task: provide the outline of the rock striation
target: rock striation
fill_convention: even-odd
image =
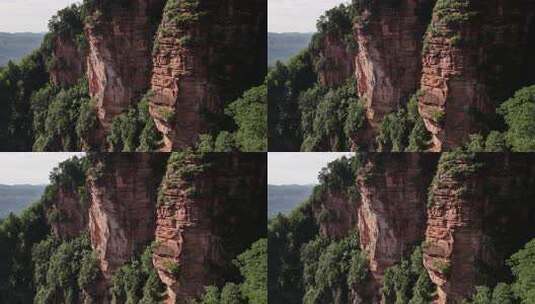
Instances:
[[[534,194],[532,177],[535,172],[535,159],[532,155],[479,154],[474,157],[442,157],[436,178],[431,188],[431,195],[425,242],[423,247],[424,265],[428,271],[431,279],[438,286],[438,294],[435,303],[456,303],[472,295],[477,285],[491,285],[507,280],[504,260],[535,236],[535,231],[526,229],[535,218],[535,208],[531,200]]]
[[[154,251],[153,260],[161,280],[167,287],[167,296],[166,303],[186,303],[203,292],[204,286],[221,283],[225,276],[225,270],[229,269],[232,257],[242,251],[266,229],[266,204],[258,198],[267,196],[265,155],[260,157],[253,155],[221,153],[201,156],[184,153],[175,153],[170,159],[160,192],[157,211],[156,230],[156,241],[158,245]]]
[[[197,0],[175,1],[167,1],[162,22],[156,38],[153,55],[154,70],[151,82],[152,95],[150,106],[150,112],[156,123],[157,128],[165,136],[162,150],[169,151],[195,145],[199,135],[208,132],[215,122],[213,118],[222,114],[225,105],[237,98],[245,89],[261,82],[265,75],[267,58],[265,33],[267,16],[258,12],[265,11],[265,0],[241,1],[226,0],[222,1]]]
[[[419,110],[428,130],[433,134],[432,151],[450,150],[461,145],[468,139],[468,135],[482,130],[482,122],[478,117],[494,113],[496,105],[512,95],[514,91],[533,82],[534,78],[529,72],[534,66],[534,61],[531,55],[534,51],[535,37],[534,13],[535,1],[507,1],[503,0],[485,1],[458,1],[437,1],[429,28],[425,36],[424,49],[422,58],[423,68],[420,87]]]
[[[422,37],[428,25],[435,0],[416,0],[380,1],[374,0],[360,7],[361,12],[355,27],[355,37],[358,47],[355,63],[356,67],[357,91],[366,108],[366,116],[371,129],[376,131],[386,114],[393,112],[407,103],[410,97],[418,89],[421,70],[421,63]],[[363,139],[358,142],[364,141],[364,145],[370,138]]]
[[[101,271],[108,282],[115,271],[154,239],[156,201],[159,184],[161,180],[166,159],[169,155],[154,153],[112,153],[108,154],[90,154],[91,168],[88,174],[87,183],[91,199],[89,210],[89,229],[92,246],[99,258]]]
[[[105,141],[105,135],[109,130],[112,120],[131,106],[139,102],[149,88],[152,66],[151,54],[153,35],[158,24],[165,0],[132,0],[116,2],[101,0],[94,0],[89,7],[90,14],[87,19],[85,27],[85,33],[89,46],[89,52],[87,62],[87,76],[89,84],[89,92],[96,105],[99,126],[94,135],[96,142],[102,146]]]
[[[481,0],[401,0],[397,1],[358,1],[355,5],[359,15],[354,22],[354,38],[358,47],[355,62],[358,93],[366,109],[367,125],[354,140],[357,146],[364,147],[371,145],[385,116],[405,106],[412,95],[417,93],[420,115],[424,121],[426,128],[432,135],[431,151],[449,151],[464,144],[470,134],[488,131],[485,120],[496,113],[496,106],[511,96],[519,88],[532,84],[535,80],[531,72],[535,66],[535,61],[531,55],[535,50],[535,2],[530,0],[518,1],[494,0],[490,2]],[[338,74],[343,75],[347,72],[341,68]]]
[[[368,256],[373,288],[376,300],[380,297],[379,292],[385,270],[398,263],[404,257],[409,256],[415,245],[419,244],[424,238],[427,214],[426,210],[427,198],[427,187],[433,178],[436,165],[439,156],[435,154],[418,154],[414,153],[396,154],[386,154],[378,153],[369,155],[363,166],[359,171],[357,177],[357,187],[361,197],[361,203],[358,209],[358,228],[362,250],[366,252]]]

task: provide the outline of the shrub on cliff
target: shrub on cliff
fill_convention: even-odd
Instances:
[[[303,299],[303,303],[315,304],[324,303],[347,303],[350,299],[350,291],[356,292],[361,297],[365,297],[362,293],[362,283],[366,277],[368,272],[367,262],[359,247],[358,234],[354,232],[344,239],[338,241],[317,239],[306,244],[301,251],[301,257],[304,268],[304,274],[305,294]]]
[[[162,135],[156,128],[154,121],[150,115],[149,110],[149,101],[153,94],[150,90],[136,106],[132,106],[122,114],[113,119],[111,129],[107,137],[107,141],[111,151],[118,152],[148,152],[157,150],[159,143],[162,139]]]
[[[386,269],[383,282],[382,294],[385,304],[403,303],[414,304],[426,304],[432,302],[433,296],[436,288],[431,281],[426,270],[423,265],[423,261],[421,247],[417,246],[413,252],[409,260],[403,260],[398,264]]]
[[[152,263],[152,252],[155,245],[151,245],[146,247],[141,256],[134,257],[130,262],[123,265],[113,274],[111,294],[112,294],[112,303],[130,303],[151,304],[160,303],[163,299],[162,295],[165,289],[158,277]]]
[[[355,134],[363,124],[364,118],[364,112],[355,92],[355,84],[354,79],[350,78],[345,84],[337,88],[330,89],[324,88],[318,85],[302,93],[299,99],[299,107],[301,114],[301,128],[304,140],[300,150],[304,151],[318,151],[335,150],[340,151],[347,150],[350,141],[350,137]]]

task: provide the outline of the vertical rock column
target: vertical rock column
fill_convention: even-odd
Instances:
[[[105,153],[90,155],[91,165],[87,182],[91,197],[91,205],[89,209],[89,225],[92,247],[96,252],[100,261],[100,267],[105,278],[109,283],[112,273],[126,262],[139,250],[143,249],[154,237],[157,190],[163,173],[162,171],[167,155],[163,154],[135,153]]]
[[[218,1],[204,0],[169,0],[165,8],[164,16],[157,35],[153,56],[154,68],[152,79],[152,90],[154,94],[150,106],[150,112],[159,130],[164,136],[163,150],[169,151],[191,146],[197,143],[198,136],[217,126],[217,122],[210,118],[221,114],[226,104],[234,100],[247,89],[263,80],[266,70],[266,9],[264,0],[237,1],[225,0]]]
[[[535,236],[532,230],[525,228],[531,226],[535,218],[535,207],[533,203],[535,188],[533,177],[535,173],[535,158],[528,154],[509,155],[496,153],[471,155],[448,154],[442,156],[438,171],[430,190],[430,205],[428,211],[426,238],[423,248],[424,265],[428,272],[432,281],[436,284],[438,293],[435,304],[457,303],[471,296],[475,291],[475,286],[482,285],[492,286],[500,281],[508,281],[508,271],[503,263],[509,256],[518,250],[528,241]]]
[[[434,169],[438,160],[438,155],[428,154],[403,153],[399,154],[386,154],[378,153],[369,155],[363,166],[359,171],[357,177],[357,187],[361,195],[361,205],[358,211],[358,224],[361,247],[368,255],[375,296],[379,298],[379,292],[385,269],[398,263],[404,257],[410,254],[414,246],[419,244],[424,238],[426,218],[427,188],[434,174]]]
[[[90,8],[90,15],[86,20],[85,33],[89,43],[89,53],[87,61],[88,70],[87,74],[90,95],[95,100],[99,126],[91,141],[105,149],[105,137],[110,128],[112,120],[131,106],[140,101],[142,97],[150,87],[150,81],[152,66],[151,54],[153,37],[165,0],[131,0],[115,2],[116,1],[95,0]]]
[[[421,60],[422,38],[429,21],[435,0],[415,0],[381,1],[375,0],[360,9],[359,20],[356,25],[356,37],[358,48],[358,53],[356,59],[356,74],[358,92],[366,107],[366,115],[372,131],[367,137],[373,136],[385,115],[396,110],[408,102],[411,95],[415,93],[418,88],[421,70]],[[357,141],[361,144],[371,143],[372,138],[363,138]]]
[[[266,234],[266,156],[261,154],[241,154],[218,153],[201,156],[187,153],[176,153],[171,156],[158,200],[156,239],[158,246],[154,252],[153,261],[161,279],[167,287],[167,296],[166,303],[186,303],[202,294],[205,286],[222,283],[229,272],[233,259],[259,237]]]
[[[513,95],[514,91],[535,81],[532,71],[535,63],[531,56],[535,50],[533,41],[535,33],[533,29],[535,2],[530,0],[520,1],[494,0],[490,1],[476,0],[456,0],[454,1],[438,1],[434,9],[433,16],[424,40],[423,57],[423,71],[421,81],[421,93],[419,99],[419,110],[427,128],[433,135],[432,151],[446,151],[462,145],[471,134],[483,131],[484,121],[478,121],[478,117],[494,113],[496,105]]]

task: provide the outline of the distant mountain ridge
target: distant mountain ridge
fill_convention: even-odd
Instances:
[[[12,212],[18,214],[24,209],[34,202],[40,199],[45,189],[46,185],[30,185],[26,184],[18,185],[0,185],[0,219],[8,216]]]
[[[286,62],[288,59],[297,54],[302,50],[306,48],[310,42],[311,38],[314,33],[278,33],[268,32],[268,65],[270,66],[276,63],[276,61]]]
[[[268,185],[268,218],[271,218],[275,216],[279,213],[288,214],[311,195],[315,185],[309,184],[311,185]]]
[[[44,37],[45,33],[10,33],[0,32],[0,66],[5,66],[10,60],[17,61],[23,57],[39,47]]]

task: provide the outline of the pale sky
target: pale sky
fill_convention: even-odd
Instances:
[[[61,162],[74,156],[82,156],[86,153],[0,153],[0,184],[12,185],[17,184],[49,184],[49,175],[53,168],[57,166]]]
[[[268,32],[316,32],[316,21],[325,11],[334,7],[342,3],[349,3],[349,0],[268,0]]]
[[[268,152],[268,184],[275,185],[298,184],[298,185],[315,184],[319,183],[318,178],[318,174],[322,168],[326,166],[330,162],[343,156],[354,156],[356,153],[311,153],[295,152],[297,153],[275,152]]]
[[[66,7],[71,4],[81,2],[78,0],[0,0],[0,32],[47,32],[48,29],[47,25],[50,18],[57,13],[57,11]]]

